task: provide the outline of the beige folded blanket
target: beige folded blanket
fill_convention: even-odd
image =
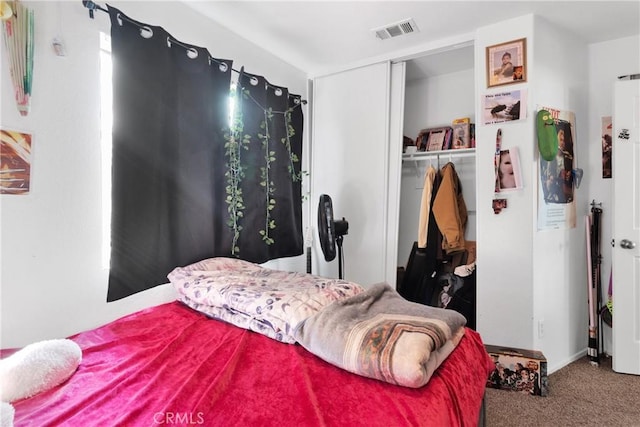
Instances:
[[[415,388],[425,385],[429,380],[434,370],[432,352],[438,354],[438,365],[456,346],[464,333],[465,318],[457,312],[419,304],[407,301],[388,285],[383,283],[372,286],[364,292],[349,298],[331,303],[319,312],[298,324],[294,332],[297,341],[308,350],[330,363],[357,374],[395,384]]]

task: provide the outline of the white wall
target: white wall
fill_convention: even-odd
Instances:
[[[612,255],[612,249],[609,243],[612,238],[612,198],[613,184],[612,179],[602,179],[601,120],[603,116],[611,116],[613,112],[613,86],[618,76],[640,73],[640,36],[634,36],[595,44],[589,45],[589,86],[587,132],[588,144],[587,156],[583,156],[583,166],[585,170],[585,178],[590,189],[589,197],[597,202],[602,202],[603,214],[601,239],[602,243],[601,252],[603,257],[601,266],[603,287],[602,292],[602,301],[606,302]],[[607,326],[603,327],[604,340],[604,350],[611,354],[611,329]]]
[[[465,117],[475,118],[475,93],[474,68],[449,73],[410,81],[406,84],[404,130],[406,135],[415,140],[420,130],[431,127],[450,126],[453,119]],[[433,60],[437,60],[437,53]]]
[[[534,184],[531,180],[533,168],[533,130],[531,118],[531,100],[528,104],[529,115],[526,120],[492,125],[483,125],[481,119],[477,119],[476,128],[477,183],[477,256],[478,260],[477,275],[477,328],[486,344],[527,348],[532,348],[533,342],[532,323],[534,290],[532,285],[533,263],[532,231],[535,226],[532,205],[535,193]],[[476,65],[475,69],[476,117],[482,118],[481,99],[485,94],[517,89],[515,85],[487,89],[485,66],[485,47],[525,37],[530,44],[533,38],[533,16],[529,15],[478,29],[476,33],[475,50]],[[494,197],[494,170],[493,163],[497,129],[502,128],[502,148],[519,147],[524,187],[521,191],[512,192],[505,196],[508,200],[508,207],[499,214],[494,214],[491,204]],[[533,66],[531,50],[527,49],[527,59],[530,74]],[[519,89],[530,88],[531,74],[528,83],[516,85]]]
[[[27,117],[20,117],[15,107],[3,43],[1,71],[1,126],[34,134],[31,193],[24,196],[1,196],[1,325],[0,348],[19,347],[38,340],[62,337],[94,327],[141,308],[174,299],[173,291],[167,284],[112,303],[106,304],[107,271],[102,265],[102,209],[100,123],[99,32],[109,32],[109,15],[98,11],[92,21],[80,1],[27,2],[36,12],[34,86],[31,111]],[[306,96],[306,77],[304,73],[216,24],[200,16],[180,2],[109,2],[134,19],[163,27],[179,40],[206,47],[213,56],[233,59],[236,70],[244,65],[248,72],[265,75],[272,83],[289,87],[292,92]],[[67,57],[55,57],[50,41],[57,35],[63,36],[67,49]],[[304,257],[295,257],[272,265],[304,269]]]
[[[587,60],[587,46],[568,33],[538,17],[529,15],[478,29],[476,41],[476,58],[484,58],[484,47],[515,39],[527,38],[528,82],[514,86],[503,86],[497,89],[486,89],[484,61],[476,69],[476,87],[479,97],[486,93],[528,88],[527,119],[512,123],[478,127],[478,260],[478,328],[487,343],[508,346],[542,350],[549,361],[549,371],[554,371],[584,353],[587,340],[586,305],[586,265],[582,221],[588,197],[588,183],[584,183],[576,193],[577,223],[574,229],[537,232],[538,163],[537,142],[535,135],[535,114],[537,104],[575,112],[578,141],[578,162],[587,156],[580,151],[581,143],[586,145]],[[498,128],[503,128],[502,148],[519,147],[525,189],[508,195],[508,208],[496,216],[490,209],[490,200],[493,195],[493,152],[495,148],[495,135]]]
[[[589,182],[584,182],[575,190],[576,210],[576,227],[572,229],[534,232],[533,239],[534,262],[533,279],[534,296],[533,347],[543,351],[549,362],[549,370],[552,371],[567,364],[583,355],[588,341],[588,326],[586,258],[584,219],[590,200]],[[588,52],[586,44],[570,34],[538,17],[535,21],[534,37],[532,46],[534,63],[531,89],[534,94],[532,114],[538,104],[576,113],[576,132],[574,149],[575,165],[582,168],[588,155],[589,140],[587,136],[588,65]],[[537,177],[538,164],[536,155],[534,161],[535,171],[532,180]],[[542,335],[538,330],[539,321],[544,323]]]

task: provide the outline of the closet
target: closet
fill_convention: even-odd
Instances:
[[[349,223],[349,232],[344,239],[344,278],[366,286],[383,281],[396,286],[398,267],[406,264],[413,242],[417,240],[419,202],[424,170],[430,163],[437,167],[451,161],[460,177],[469,214],[466,238],[475,241],[475,150],[453,150],[441,153],[419,153],[411,158],[403,158],[402,147],[403,134],[415,139],[421,129],[451,124],[454,118],[468,117],[475,122],[474,55],[473,44],[467,41],[455,48],[443,48],[431,54],[377,63],[314,78],[312,82],[313,118],[311,133],[311,224],[315,222],[319,196],[326,193],[332,197],[335,217],[344,217]],[[313,272],[336,278],[336,263],[325,263],[315,238],[314,243]]]
[[[550,368],[557,368],[586,348],[586,334],[576,332],[586,329],[584,310],[586,269],[583,228],[545,232],[537,230],[537,161],[532,113],[520,122],[501,125],[482,125],[480,116],[483,95],[498,92],[501,88],[488,88],[486,81],[486,48],[501,42],[523,38],[528,40],[529,81],[517,87],[528,91],[529,112],[535,111],[535,104],[549,104],[575,113],[579,117],[588,117],[588,50],[583,41],[568,36],[565,30],[533,15],[525,15],[475,29],[473,33],[404,51],[383,61],[315,77],[312,82],[310,197],[310,223],[315,222],[319,196],[324,193],[333,196],[334,215],[349,220],[349,232],[344,241],[344,278],[367,286],[384,281],[395,287],[398,267],[405,265],[417,234],[417,220],[405,217],[408,212],[418,216],[419,209],[409,208],[405,192],[415,192],[423,170],[429,162],[447,162],[448,155],[416,161],[402,157],[402,135],[414,138],[421,129],[450,123],[454,118],[471,117],[476,123],[476,158],[452,158],[458,172],[475,178],[475,182],[463,183],[465,201],[474,214],[470,215],[467,237],[477,241],[477,327],[485,343],[545,351]],[[508,207],[496,215],[492,207],[494,180],[493,157],[497,128],[503,128],[503,147],[519,147],[524,187],[508,195]],[[337,262],[326,263],[315,239],[314,272],[337,278]],[[415,81],[412,68],[420,56],[432,67],[450,68]],[[581,197],[586,200],[589,187],[581,186]],[[538,49],[552,44],[558,49]],[[581,120],[581,129],[586,130],[587,121]]]
[[[452,120],[468,117],[475,124],[475,96],[473,46],[468,46],[418,58],[406,60],[406,68],[403,134],[415,141],[421,130],[452,125]],[[468,214],[465,236],[465,241],[476,242],[476,163],[475,148],[468,149],[453,149],[402,154],[402,160],[400,190],[397,263],[398,267],[398,288],[405,276],[411,255],[414,244],[418,239],[418,229],[425,172],[432,167],[439,171],[448,163],[452,163],[459,180]],[[420,286],[412,276],[410,286]],[[435,302],[430,296],[420,298],[425,298]]]

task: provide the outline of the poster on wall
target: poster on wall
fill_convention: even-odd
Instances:
[[[608,178],[612,178],[612,116],[602,117],[602,129],[601,133],[602,137],[602,178],[606,179]]]
[[[507,91],[490,94],[485,94],[482,100],[483,122],[486,125],[521,120],[526,119],[526,108],[527,102],[526,98],[527,92],[524,88],[520,90]]]
[[[577,167],[576,161],[577,147],[577,140],[575,122],[575,114],[572,112],[555,109],[544,106],[538,106],[538,110],[544,109],[550,112],[554,120],[558,141],[558,148],[555,158],[548,161],[539,156],[538,204],[538,230],[567,229],[576,227],[576,203],[575,198],[574,171]]]
[[[24,195],[29,193],[30,187],[32,140],[32,135],[28,133],[2,128],[0,128],[0,194]]]

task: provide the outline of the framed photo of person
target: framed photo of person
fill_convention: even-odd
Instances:
[[[516,83],[522,83],[527,81],[526,50],[526,38],[524,38],[486,47],[486,60],[487,88]]]

